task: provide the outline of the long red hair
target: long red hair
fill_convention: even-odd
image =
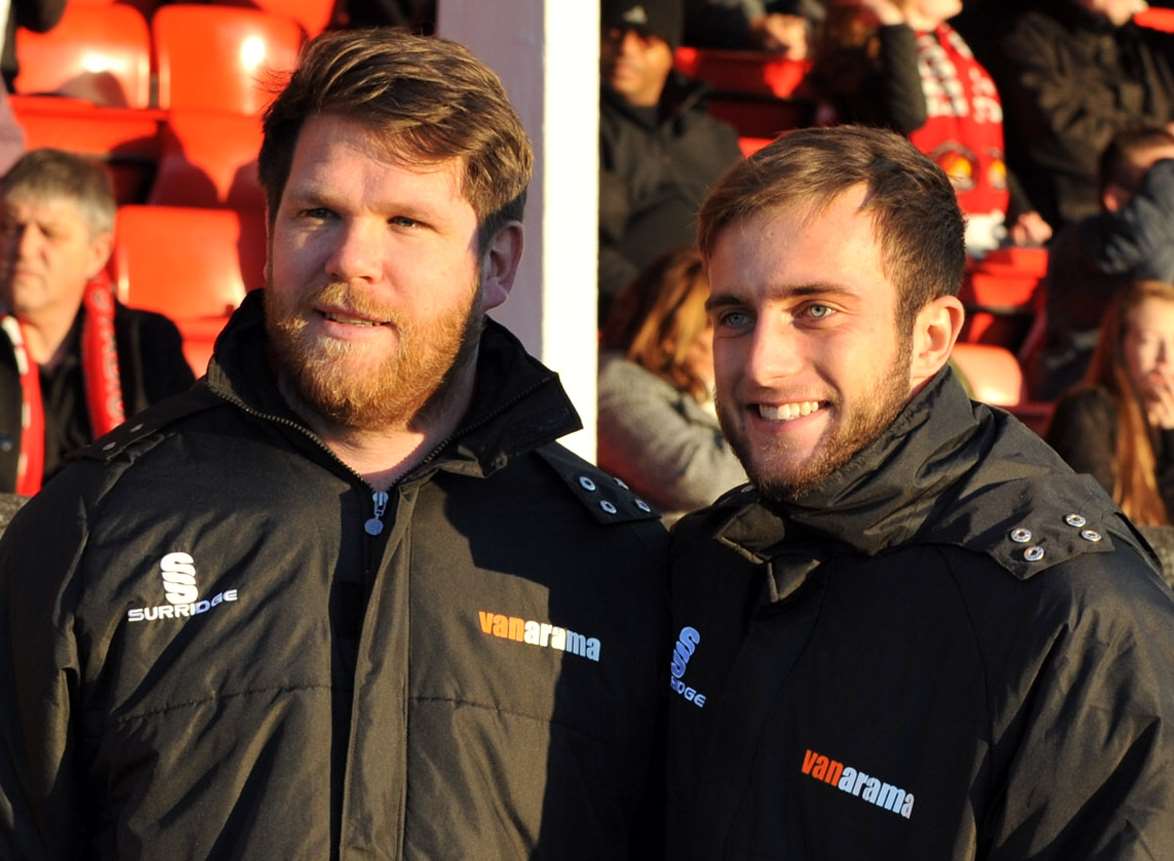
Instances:
[[[1111,306],[1102,327],[1099,341],[1085,380],[1087,384],[1103,388],[1110,393],[1116,406],[1116,437],[1114,499],[1130,519],[1141,525],[1162,525],[1169,522],[1169,516],[1157,485],[1156,473],[1157,461],[1153,443],[1153,431],[1148,422],[1140,393],[1130,376],[1124,350],[1131,314],[1143,302],[1153,299],[1174,303],[1174,284],[1149,280],[1136,282]]]

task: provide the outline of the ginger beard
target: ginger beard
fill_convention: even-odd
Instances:
[[[783,501],[800,501],[804,495],[816,489],[861,450],[879,438],[909,401],[912,336],[910,332],[898,333],[897,351],[889,365],[878,372],[869,385],[857,388],[864,396],[845,397],[843,392],[826,398],[836,416],[811,456],[800,465],[789,465],[790,447],[785,439],[768,446],[752,444],[742,429],[738,402],[718,391],[717,408],[720,425],[751,481],[765,498]]]
[[[292,297],[270,288],[265,291],[265,314],[270,353],[277,369],[293,387],[302,404],[336,427],[365,431],[406,430],[443,408],[453,381],[475,359],[481,328],[479,281],[470,290],[468,301],[445,312],[443,316],[424,324],[410,320],[345,283],[335,283]],[[358,316],[387,321],[383,324],[395,328],[396,346],[375,359],[360,355],[365,345],[327,337],[316,337],[307,330],[318,303],[346,309]]]

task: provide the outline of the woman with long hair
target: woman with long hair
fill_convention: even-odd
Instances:
[[[1174,284],[1157,281],[1140,281],[1133,284],[1110,309],[1102,327],[1099,343],[1086,377],[1086,384],[1064,397],[1057,405],[1048,434],[1048,441],[1075,470],[1093,474],[1136,525],[1166,525],[1174,508]]]
[[[747,480],[740,464],[722,434],[713,407],[712,329],[705,310],[708,286],[699,252],[689,249],[669,253],[656,261],[618,295],[603,332],[599,378],[598,457],[600,466],[626,481],[634,490],[668,514],[681,513],[709,504],[724,491]]]

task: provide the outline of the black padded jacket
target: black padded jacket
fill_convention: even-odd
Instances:
[[[1174,601],[1150,562],[1150,550],[1091,477],[1074,475],[1042,442],[1006,413],[971,403],[948,370],[912,400],[887,432],[798,505],[764,504],[754,491],[734,491],[712,507],[681,521],[673,531],[673,627],[677,642],[670,672],[670,853],[676,858],[943,859],[1154,859],[1174,857]]]
[[[514,337],[492,322],[482,336],[474,400],[458,433],[393,487],[385,504],[288,411],[277,393],[265,356],[261,293],[252,293],[221,336],[206,380],[98,441],[15,517],[0,547],[0,858],[400,859],[405,858],[619,857],[657,851],[644,841],[661,836],[660,819],[646,811],[661,784],[662,685],[655,683],[667,654],[666,537],[656,515],[616,482],[552,442],[579,422],[555,375],[528,356]]]

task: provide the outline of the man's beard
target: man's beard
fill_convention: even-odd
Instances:
[[[476,355],[483,320],[480,310],[480,282],[471,289],[468,301],[433,321],[422,325],[373,300],[368,293],[344,283],[333,283],[307,294],[286,297],[269,287],[264,298],[269,354],[280,376],[287,380],[301,404],[335,427],[364,431],[417,429],[427,424],[430,417],[443,412],[454,384]],[[316,305],[328,305],[362,317],[388,321],[397,334],[395,347],[359,368],[348,358],[368,346],[341,340],[313,337],[306,331]]]
[[[909,400],[909,372],[911,364],[911,336],[905,336],[898,343],[897,353],[889,367],[875,378],[873,387],[861,390],[868,393],[855,396],[861,401],[834,429],[830,438],[821,442],[808,460],[796,468],[772,471],[769,464],[771,452],[758,452],[757,459],[746,436],[738,431],[737,425],[718,402],[719,420],[725,434],[752,483],[765,498],[787,502],[798,502],[807,494],[815,490],[861,450],[878,439],[891,424]]]

